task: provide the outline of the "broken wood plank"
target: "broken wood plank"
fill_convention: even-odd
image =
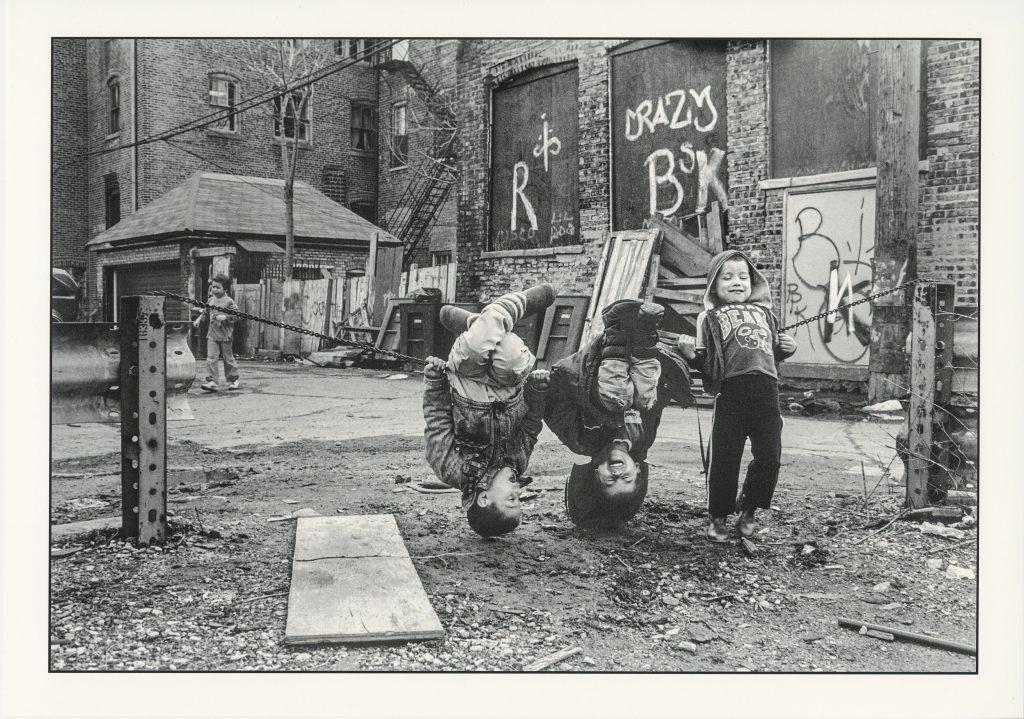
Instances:
[[[935,637],[908,632],[898,629],[840,617],[838,621],[839,626],[855,629],[859,631],[862,627],[868,630],[887,633],[896,638],[967,654],[976,655],[977,651],[976,647]]]
[[[574,647],[570,648],[566,648],[528,664],[524,665],[523,670],[533,672],[541,671],[574,655],[582,653],[582,647]]]
[[[444,636],[443,628],[427,597],[392,515],[358,515],[352,516],[302,518],[297,522],[287,620],[284,641],[288,644],[345,643],[438,639]]]
[[[662,264],[668,264],[679,270],[685,275],[691,277],[706,274],[711,260],[712,256],[700,243],[697,239],[693,238],[683,231],[658,217],[652,217],[647,221],[651,227],[660,230],[662,234],[662,239],[660,256]]]
[[[660,298],[685,303],[695,304],[699,306],[703,309],[703,292],[672,289],[658,287],[653,292],[654,296]]]

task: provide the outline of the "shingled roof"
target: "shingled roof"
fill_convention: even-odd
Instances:
[[[165,238],[172,241],[183,236],[217,236],[283,240],[285,233],[285,208],[283,196],[283,180],[203,172],[197,174],[89,241],[87,247],[123,245],[138,241]],[[294,223],[296,240],[306,240],[369,243],[373,234],[378,232],[378,241],[383,244],[400,244],[400,240],[303,182],[294,183]]]

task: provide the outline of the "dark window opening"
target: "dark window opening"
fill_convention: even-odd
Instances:
[[[105,196],[104,200],[105,214],[105,225],[108,229],[119,222],[121,218],[120,209],[120,195],[119,184],[116,175],[108,175],[105,179]]]
[[[362,102],[353,102],[351,106],[351,148],[358,150],[372,152],[376,150],[376,122],[374,105]]]
[[[119,82],[113,81],[108,86],[109,108],[109,116],[108,133],[114,133],[120,131],[120,89]]]
[[[357,215],[370,222],[376,224],[377,210],[377,204],[371,201],[357,201],[352,204],[350,209],[357,214]]]
[[[273,101],[275,110],[274,131],[275,137],[282,137],[282,115],[283,113],[283,136],[288,139],[296,139],[296,131],[298,131],[298,140],[308,142],[310,135],[310,106],[311,98],[300,91],[284,96],[275,97]],[[282,114],[282,103],[284,104],[284,110]]]

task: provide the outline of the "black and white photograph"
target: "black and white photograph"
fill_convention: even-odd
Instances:
[[[997,3],[980,2],[984,23],[864,21],[820,27],[729,20],[743,5],[704,8],[700,33],[672,5],[642,5],[653,21],[573,26],[492,22],[410,24],[402,5],[366,9],[350,24],[338,8],[296,19],[285,3],[255,26],[158,20],[82,24],[39,19],[17,44],[48,65],[35,68],[39,147],[27,158],[8,122],[7,151],[32,164],[35,218],[7,236],[5,266],[36,299],[49,263],[49,310],[6,287],[5,391],[35,406],[21,415],[5,400],[5,425],[32,436],[34,458],[5,481],[5,552],[32,569],[22,580],[5,558],[4,664],[24,661],[9,641],[23,609],[40,621],[16,640],[30,649],[35,686],[131,686],[138,703],[178,687],[238,681],[238,702],[204,706],[197,696],[169,696],[172,716],[413,716],[430,705],[434,716],[705,716],[1016,716],[1024,707],[1020,686],[1020,489],[1010,457],[1020,413],[1004,421],[992,400],[1019,397],[1015,337],[987,347],[1005,366],[986,369],[987,431],[1001,440],[999,457],[981,451],[982,126],[1014,109],[986,103],[1012,87],[991,86],[989,51],[1007,52]],[[985,183],[988,281],[1007,294],[1019,283],[1013,196]],[[480,698],[435,709],[455,672],[466,691],[498,691],[509,697],[483,710]],[[302,680],[318,692],[378,682],[331,709],[302,705]],[[3,716],[75,715],[18,695]],[[94,699],[82,716],[139,716],[138,705]],[[663,703],[599,689],[655,681]],[[16,271],[18,238],[31,233],[37,256]],[[37,391],[19,387],[14,362],[40,375]],[[16,350],[27,319],[40,355]],[[32,585],[34,604],[13,599],[15,582]],[[1009,296],[988,301],[1004,329]],[[4,430],[12,467],[23,452]],[[574,704],[553,682],[587,693]]]

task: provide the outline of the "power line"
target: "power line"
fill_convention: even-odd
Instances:
[[[241,114],[267,102],[305,88],[317,82],[397,44],[401,39],[390,39],[364,48],[362,52],[333,63],[302,78],[296,83],[283,87],[278,86],[241,102],[233,108],[204,115],[165,131],[131,142],[112,147],[86,152],[82,157],[87,158],[97,156],[173,138],[184,133],[202,129],[227,118]]]

